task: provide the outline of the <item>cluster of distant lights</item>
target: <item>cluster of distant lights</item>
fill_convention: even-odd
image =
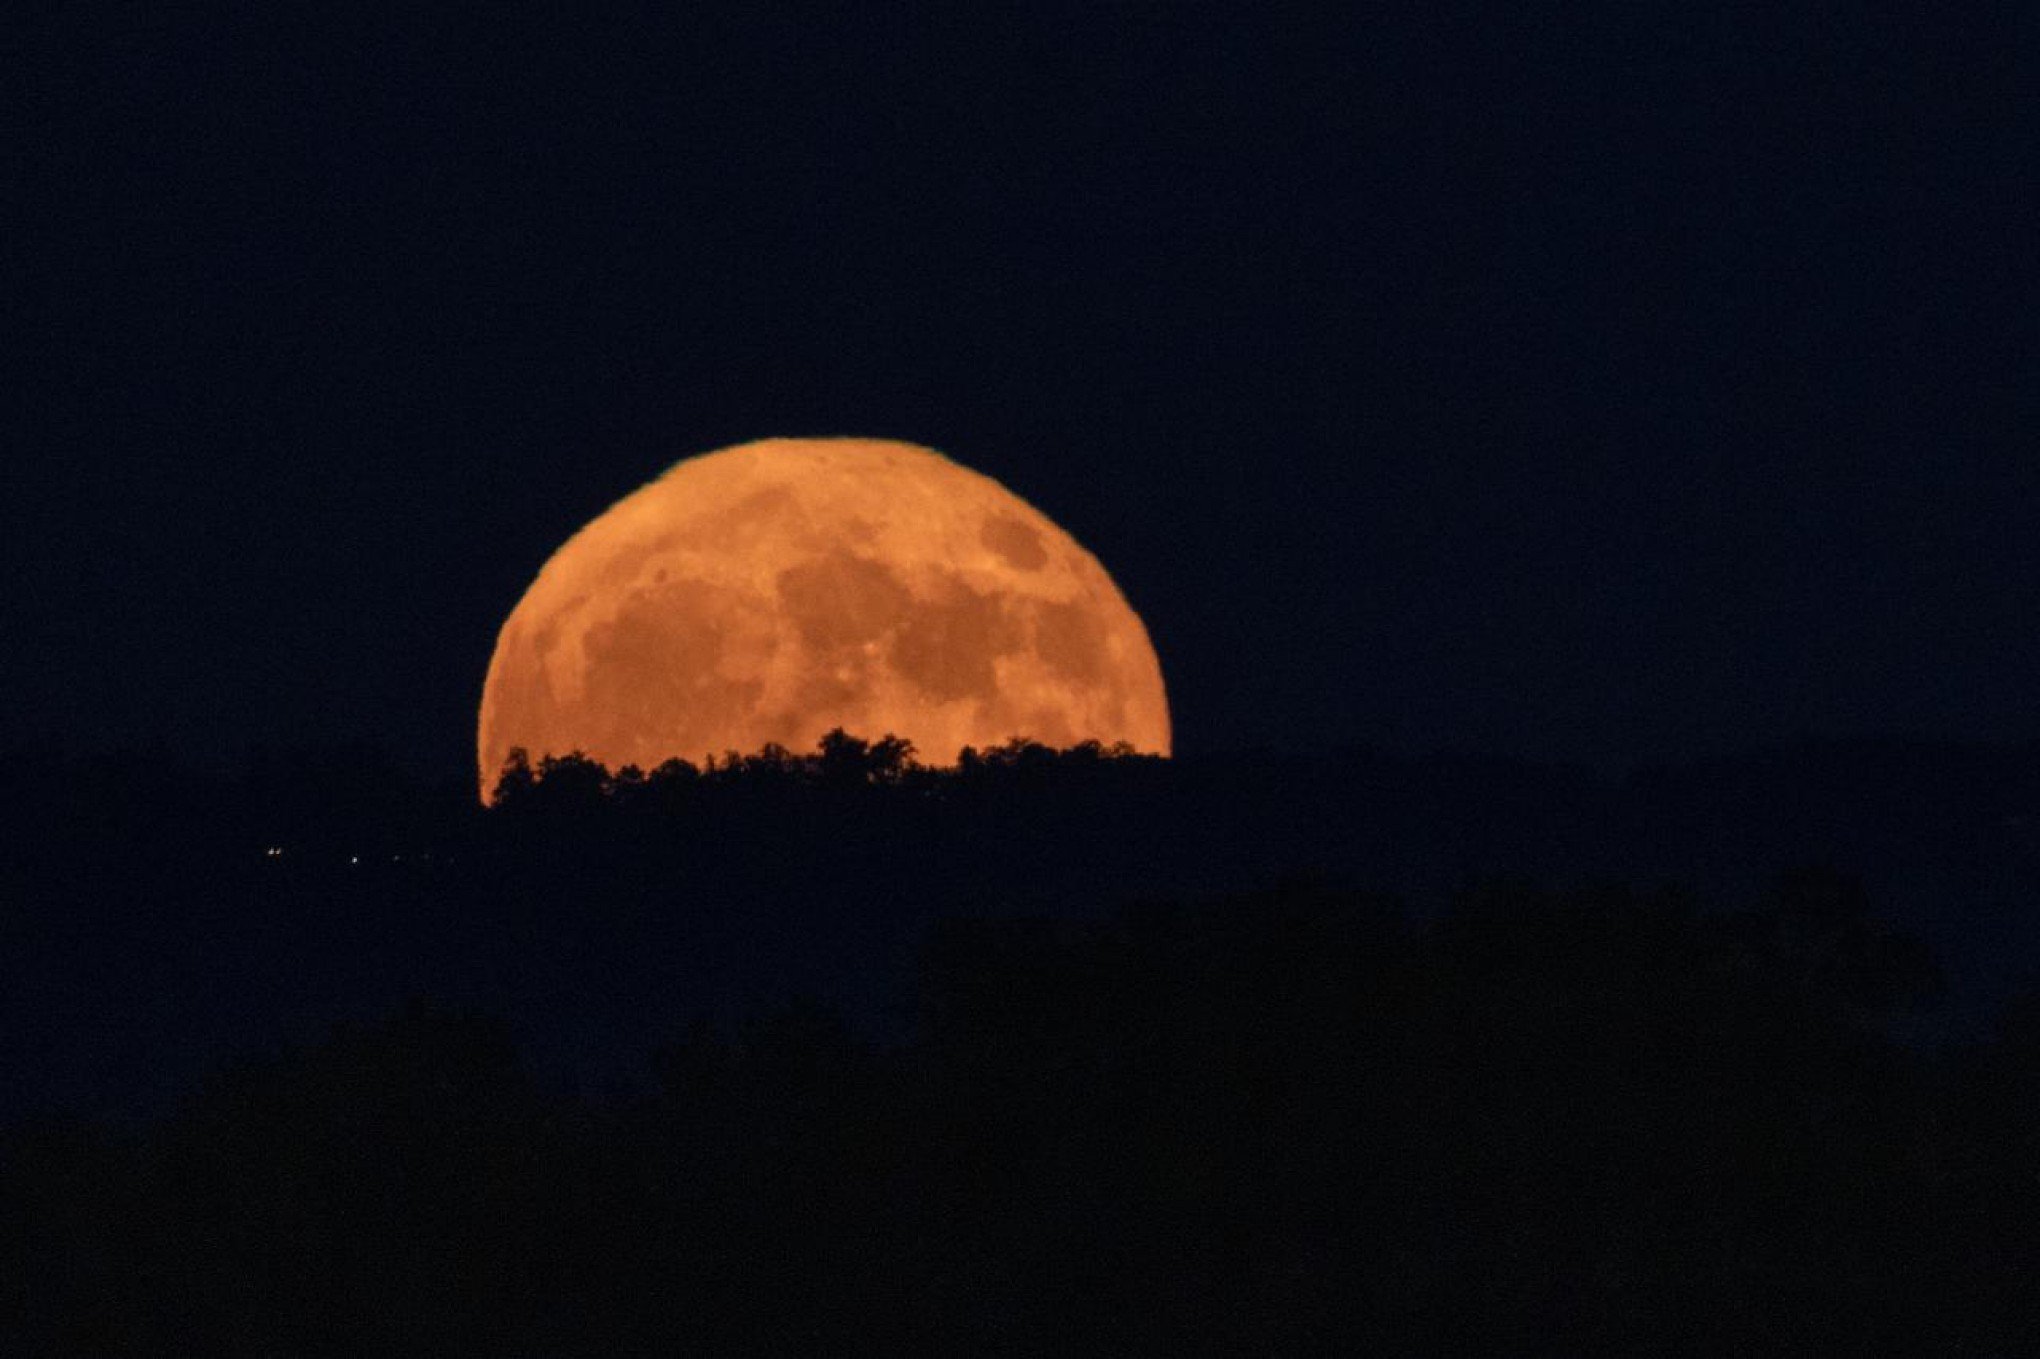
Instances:
[[[428,851],[407,856],[403,854],[393,854],[389,856],[389,862],[404,863],[407,857],[414,861],[423,862],[433,862],[438,861],[436,856]],[[262,852],[265,860],[274,861],[283,859],[287,852],[286,847],[278,846],[269,846]],[[349,865],[361,865],[364,861],[364,856],[356,854],[348,856]],[[379,856],[367,856],[373,861],[379,859]],[[445,862],[452,862],[449,857]]]

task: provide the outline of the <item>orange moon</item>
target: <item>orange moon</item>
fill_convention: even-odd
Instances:
[[[999,484],[927,448],[887,440],[766,439],[686,459],[588,524],[551,557],[503,625],[488,669],[479,716],[478,759],[485,802],[513,746],[538,756],[579,750],[613,768],[758,749],[770,742],[805,751],[835,726],[871,739],[889,732],[912,740],[922,760],[953,764],[963,745],[992,746],[1018,735],[1060,748],[1093,738],[1167,755],[1172,735],[1160,666],[1144,625],[1097,560],[1043,514]]]

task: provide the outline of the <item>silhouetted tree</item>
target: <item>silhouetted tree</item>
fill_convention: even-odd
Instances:
[[[522,747],[513,747],[509,752],[491,795],[492,804],[510,814],[516,814],[528,809],[540,775],[531,764],[528,751]]]

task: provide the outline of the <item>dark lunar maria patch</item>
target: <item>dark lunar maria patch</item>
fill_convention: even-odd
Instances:
[[[986,519],[980,533],[982,543],[1014,568],[1029,571],[1039,570],[1048,561],[1048,554],[1036,529],[1016,519],[1004,516],[994,516]]]
[[[1077,603],[1043,603],[1037,606],[1036,619],[1037,646],[1042,659],[1056,672],[1077,681],[1094,684],[1104,677],[1107,666],[1105,637],[1093,612]]]
[[[872,560],[840,552],[782,570],[778,577],[778,595],[783,609],[808,645],[825,650],[876,640],[898,624],[913,606],[909,592],[886,566]]]
[[[953,577],[944,577],[937,599],[918,604],[893,643],[891,658],[896,671],[938,702],[981,696],[992,691],[996,682],[994,656],[1012,650],[1017,637],[1000,599],[974,592]]]

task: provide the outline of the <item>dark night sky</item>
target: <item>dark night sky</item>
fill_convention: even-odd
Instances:
[[[548,553],[585,520],[683,455],[766,434],[865,433],[932,443],[1033,500],[1106,562],[1156,637],[1184,751],[1356,741],[1620,762],[1818,733],[2040,736],[2040,459],[2035,459],[2035,142],[2017,32],[1995,7],[1488,6],[1420,4],[1399,12],[1264,16],[1250,7],[984,7],[816,6],[778,17],[675,18],[686,6],[568,8],[464,29],[432,6],[186,19],[154,6],[9,20],[4,268],[5,572],[0,737],[238,757],[251,742],[375,742],[462,770],[493,633]]]

